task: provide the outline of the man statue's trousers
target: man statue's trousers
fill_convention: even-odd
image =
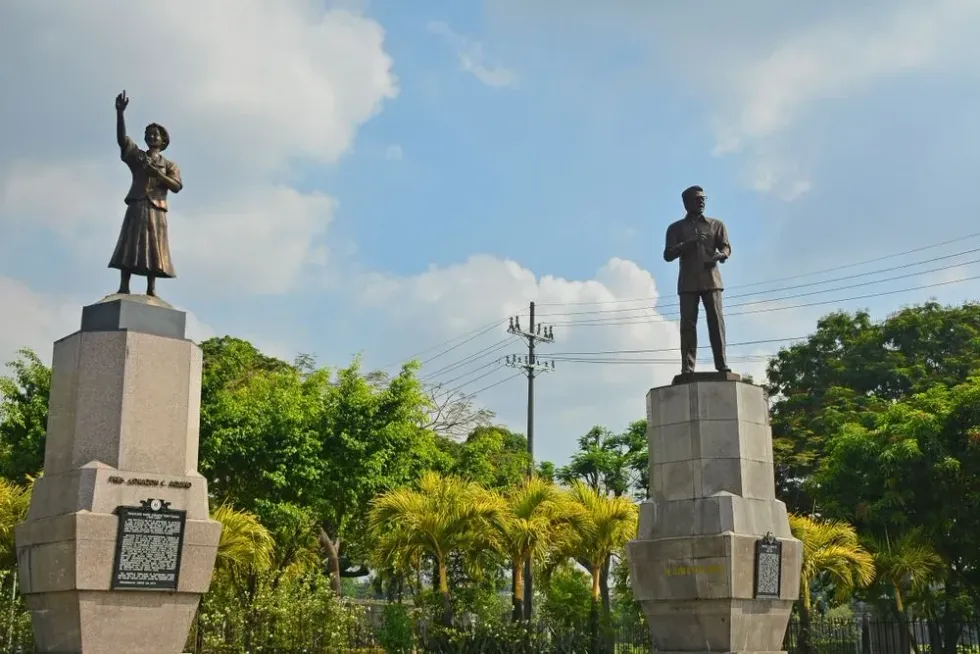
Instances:
[[[722,371],[728,369],[726,357],[725,328],[722,305],[722,290],[708,290],[697,292],[685,292],[679,294],[680,306],[680,333],[681,339],[682,373],[694,372],[697,352],[697,323],[700,303],[704,304],[710,341],[716,370]]]

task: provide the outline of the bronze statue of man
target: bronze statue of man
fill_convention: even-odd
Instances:
[[[686,214],[684,218],[671,224],[667,229],[664,259],[668,262],[680,259],[678,283],[682,365],[682,374],[694,373],[697,348],[697,322],[700,302],[704,304],[710,341],[716,370],[720,372],[730,372],[726,358],[725,326],[722,305],[723,286],[718,264],[725,262],[732,252],[725,225],[719,220],[705,216],[706,197],[701,186],[692,186],[681,192]]]
[[[147,148],[144,152],[127,136],[124,117],[129,101],[124,90],[115,99],[117,121],[116,132],[122,160],[131,170],[132,183],[125,199],[127,207],[120,233],[109,267],[121,270],[121,280],[118,293],[130,294],[130,279],[133,274],[147,277],[147,296],[155,296],[155,280],[160,277],[173,279],[176,275],[169,250],[167,215],[168,211],[167,192],[179,193],[183,187],[178,166],[162,156],[161,152],[167,148],[171,139],[166,129],[154,122],[146,127],[144,137]]]

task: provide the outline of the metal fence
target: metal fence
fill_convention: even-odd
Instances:
[[[556,630],[541,624],[525,631],[488,626],[458,630],[453,638],[436,637],[422,629],[412,651],[385,651],[377,637],[380,624],[375,620],[367,620],[362,624],[346,627],[346,634],[339,634],[336,625],[304,624],[300,630],[294,622],[287,634],[270,624],[252,625],[248,632],[219,631],[214,626],[205,630],[195,626],[185,651],[197,654],[409,654],[492,654],[647,654],[653,652],[646,627],[642,623],[621,624],[606,629],[595,638],[586,624],[575,630]],[[811,654],[980,654],[980,623],[947,625],[927,620],[901,621],[868,617],[845,620],[813,620],[810,630]],[[0,653],[28,654],[34,651],[29,625],[23,613],[16,614],[0,600]],[[801,654],[799,621],[794,620],[788,628],[783,647],[790,654]]]

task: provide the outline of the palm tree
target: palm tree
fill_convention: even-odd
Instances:
[[[635,538],[637,530],[638,508],[634,501],[626,497],[606,495],[580,481],[572,483],[569,493],[570,500],[578,506],[581,513],[580,521],[576,526],[574,541],[568,551],[574,559],[587,568],[592,582],[591,594],[592,602],[590,625],[591,652],[599,651],[599,617],[601,602],[601,577],[606,561],[615,554],[621,552],[629,540]]]
[[[14,533],[15,527],[26,520],[32,489],[33,479],[29,479],[29,484],[23,487],[0,477],[0,569],[8,570],[16,569],[17,562]]]
[[[376,541],[374,555],[380,567],[404,568],[408,561],[419,560],[425,555],[433,558],[436,566],[438,590],[443,602],[442,622],[446,627],[452,624],[451,597],[448,582],[448,560],[455,553],[463,554],[468,573],[479,574],[472,564],[480,553],[496,549],[503,506],[501,498],[477,485],[453,476],[444,476],[434,472],[426,472],[420,479],[416,489],[402,488],[392,490],[374,499],[369,514],[369,527]]]
[[[866,587],[874,581],[875,571],[873,556],[860,544],[855,528],[846,522],[818,520],[812,517],[790,514],[789,519],[792,535],[800,540],[803,546],[800,586],[800,637],[799,648],[805,654],[811,652],[810,635],[811,585],[819,575],[828,576],[835,589],[835,597],[839,601],[846,599],[854,589]]]
[[[212,512],[211,519],[222,523],[222,531],[218,547],[215,566],[215,574],[233,580],[240,575],[253,575],[265,571],[272,565],[275,548],[275,542],[267,529],[260,523],[255,515],[245,511],[236,510],[230,504],[223,504]]]
[[[501,536],[501,548],[511,561],[513,578],[513,621],[519,621],[526,618],[524,603],[524,569],[528,562],[541,563],[563,538],[568,538],[569,532],[563,528],[580,524],[582,513],[581,506],[569,501],[567,495],[553,484],[535,476],[526,479],[505,494],[506,504],[499,525]]]
[[[600,580],[601,570],[607,558],[622,550],[627,542],[636,536],[638,513],[637,505],[629,498],[622,496],[617,497],[605,495],[581,482],[573,482],[570,492],[570,499],[577,505],[581,514],[577,526],[577,537],[572,549],[576,559],[587,565],[592,581],[592,595],[595,602],[600,602]]]
[[[892,540],[886,531],[884,539],[868,538],[867,543],[872,551],[878,580],[888,585],[893,592],[896,610],[906,627],[903,631],[903,651],[908,651],[910,646],[918,654],[918,644],[906,620],[905,587],[914,593],[923,591],[932,583],[941,579],[944,575],[946,568],[944,560],[923,537],[920,530],[913,529],[906,532],[896,539]]]

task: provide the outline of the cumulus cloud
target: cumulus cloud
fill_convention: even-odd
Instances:
[[[325,232],[336,204],[329,198],[289,188],[290,168],[295,161],[333,164],[352,148],[358,128],[398,93],[391,59],[384,50],[384,31],[376,21],[347,9],[327,8],[312,0],[267,3],[259,0],[219,0],[202,4],[172,3],[160,6],[97,0],[84,6],[46,1],[15,4],[5,9],[0,32],[0,57],[19,64],[5,72],[5,85],[19,100],[0,106],[0,175],[0,228],[8,228],[27,213],[63,235],[82,233],[103,239],[102,250],[110,249],[121,217],[128,180],[114,142],[113,96],[126,87],[132,100],[126,115],[130,134],[137,138],[146,122],[157,121],[168,127],[173,141],[167,153],[182,169],[186,189],[172,201],[172,238],[183,239],[177,251],[188,251],[177,265],[219,277],[246,269],[254,274],[239,276],[238,291],[279,292],[292,287],[305,264],[322,262],[326,255]]]
[[[522,341],[506,332],[509,317],[519,315],[523,329],[528,329],[528,303],[535,300],[538,323],[553,325],[555,343],[538,347],[538,355],[543,361],[555,360],[556,369],[536,383],[536,439],[540,457],[562,461],[574,451],[576,438],[596,423],[619,429],[644,416],[645,393],[652,387],[670,383],[680,369],[679,340],[674,293],[662,299],[652,274],[634,262],[613,257],[589,279],[570,279],[538,274],[515,261],[479,254],[455,265],[432,268],[415,276],[400,277],[372,274],[360,281],[355,294],[364,310],[378,310],[389,338],[379,339],[367,353],[369,365],[380,365],[409,354],[410,345],[446,343],[418,356],[426,362],[420,374],[429,383],[443,382],[446,390],[458,388],[460,393],[470,393],[500,383],[480,393],[477,400],[499,411],[498,418],[523,432],[526,391],[524,380],[499,362],[505,355],[527,353]],[[735,347],[731,353],[736,369],[760,378],[765,361]],[[710,349],[700,350],[699,369],[712,369]],[[702,344],[708,343],[702,324]],[[755,335],[767,332],[752,326]]]

